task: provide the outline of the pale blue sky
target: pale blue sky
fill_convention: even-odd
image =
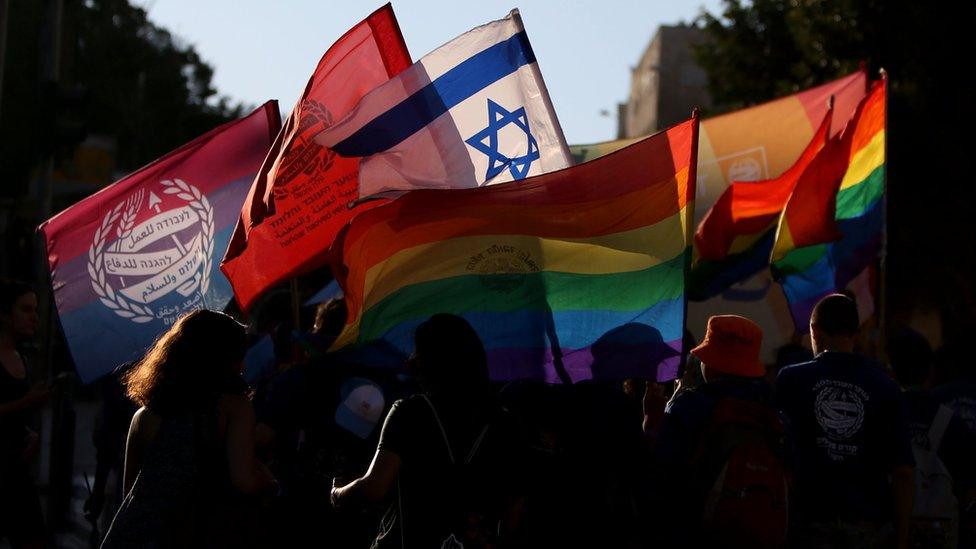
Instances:
[[[721,6],[719,0],[485,0],[478,2],[439,0],[394,0],[393,5],[411,55],[414,61],[454,37],[478,25],[505,16],[511,8],[518,7],[568,141],[575,144],[613,139],[616,130],[615,105],[627,97],[631,70],[659,25],[692,20],[704,7],[714,12]],[[292,108],[322,54],[341,34],[382,4],[382,0],[313,1],[309,0],[133,0],[148,9],[151,20],[167,28],[196,47],[203,58],[215,67],[215,85],[222,94],[257,105],[271,98],[278,99],[285,114]],[[611,112],[609,117],[600,115],[601,109]]]

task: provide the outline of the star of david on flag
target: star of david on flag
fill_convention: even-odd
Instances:
[[[507,168],[514,180],[520,180],[526,177],[533,161],[540,159],[538,144],[530,131],[528,118],[524,106],[510,112],[489,98],[487,102],[488,114],[488,126],[467,140],[466,143],[488,156],[488,165],[485,180],[491,180]],[[526,140],[526,154],[512,158],[499,152],[500,131],[512,124],[524,132]]]
[[[394,78],[365,95],[353,111],[316,135],[316,141],[344,157],[360,157],[359,197],[388,194],[419,188],[467,188],[516,180],[569,167],[572,159],[517,9],[506,18],[475,28],[432,52]]]

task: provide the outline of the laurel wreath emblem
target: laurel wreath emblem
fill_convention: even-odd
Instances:
[[[89,250],[87,267],[94,292],[102,303],[120,317],[127,318],[136,323],[145,323],[154,319],[155,315],[149,307],[132,302],[116,292],[106,278],[104,263],[104,255],[108,237],[114,226],[119,242],[130,235],[143,200],[143,191],[141,190],[118,204],[105,215],[101,224],[94,234],[92,246]],[[203,268],[201,273],[200,288],[201,295],[205,295],[209,288],[214,240],[214,212],[209,200],[198,188],[179,179],[161,181],[164,194],[173,195],[185,201],[189,207],[197,213],[201,221],[201,252],[203,256]]]
[[[201,220],[202,243],[201,250],[204,257],[200,289],[201,294],[205,295],[209,288],[210,279],[209,275],[212,267],[212,255],[214,236],[214,216],[213,209],[207,198],[198,188],[179,179],[161,181],[161,184],[167,187],[164,191],[165,194],[174,194],[179,198],[184,200],[199,216]]]
[[[285,198],[291,191],[285,187],[300,175],[311,177],[316,173],[328,170],[334,162],[335,152],[316,143],[313,138],[315,133],[331,126],[333,122],[332,114],[322,103],[312,100],[304,100],[301,105],[300,116],[298,126],[293,133],[294,137],[281,161],[275,178],[276,183],[273,191],[277,199]]]

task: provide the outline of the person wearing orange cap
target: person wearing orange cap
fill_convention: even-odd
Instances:
[[[785,491],[785,472],[782,465],[783,449],[778,446],[783,428],[772,404],[771,388],[765,378],[766,369],[760,358],[762,329],[749,319],[735,315],[722,315],[709,318],[705,339],[690,353],[700,361],[704,385],[686,390],[669,402],[654,450],[655,496],[658,500],[656,517],[661,521],[661,532],[667,532],[663,545],[742,546],[772,546],[785,540],[785,492],[779,495],[783,502],[783,511],[767,511],[742,498],[739,502],[747,514],[734,517],[728,515],[729,505],[722,494],[734,491],[726,482],[742,480],[740,469],[751,464],[738,459],[746,445],[763,446],[766,450],[757,450],[770,464],[763,464],[779,487],[772,490]],[[734,523],[733,532],[727,527]]]
[[[791,504],[791,545],[797,547],[908,547],[908,532],[912,507],[914,461],[903,398],[897,385],[885,372],[881,365],[853,352],[860,325],[856,303],[844,294],[832,294],[821,299],[814,308],[810,321],[810,333],[815,357],[812,361],[783,368],[778,374],[775,383],[775,400],[788,424],[794,456],[795,481]]]

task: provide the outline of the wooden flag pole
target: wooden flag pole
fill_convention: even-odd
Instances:
[[[301,318],[300,311],[300,300],[298,280],[297,276],[290,279],[290,284],[291,304],[292,314],[293,330],[301,330],[300,319]]]
[[[685,348],[686,340],[685,334],[689,332],[688,325],[688,296],[694,252],[695,215],[692,213],[686,217],[685,235],[690,239],[687,246],[692,248],[685,251],[684,273],[683,310],[681,341],[681,352],[677,374],[679,378],[683,376],[691,349]],[[697,178],[700,132],[700,108],[696,105],[692,111],[691,116],[694,121],[692,141],[692,154],[689,165],[691,171],[688,182],[689,201],[692,205],[697,198],[698,183]]]
[[[888,72],[882,67],[879,71],[884,87],[884,172],[882,202],[882,215],[881,248],[879,260],[878,293],[878,307],[879,353],[884,358],[887,346],[887,265],[888,243],[888,174],[889,168],[888,145],[890,136],[888,124],[889,106],[889,99]]]

